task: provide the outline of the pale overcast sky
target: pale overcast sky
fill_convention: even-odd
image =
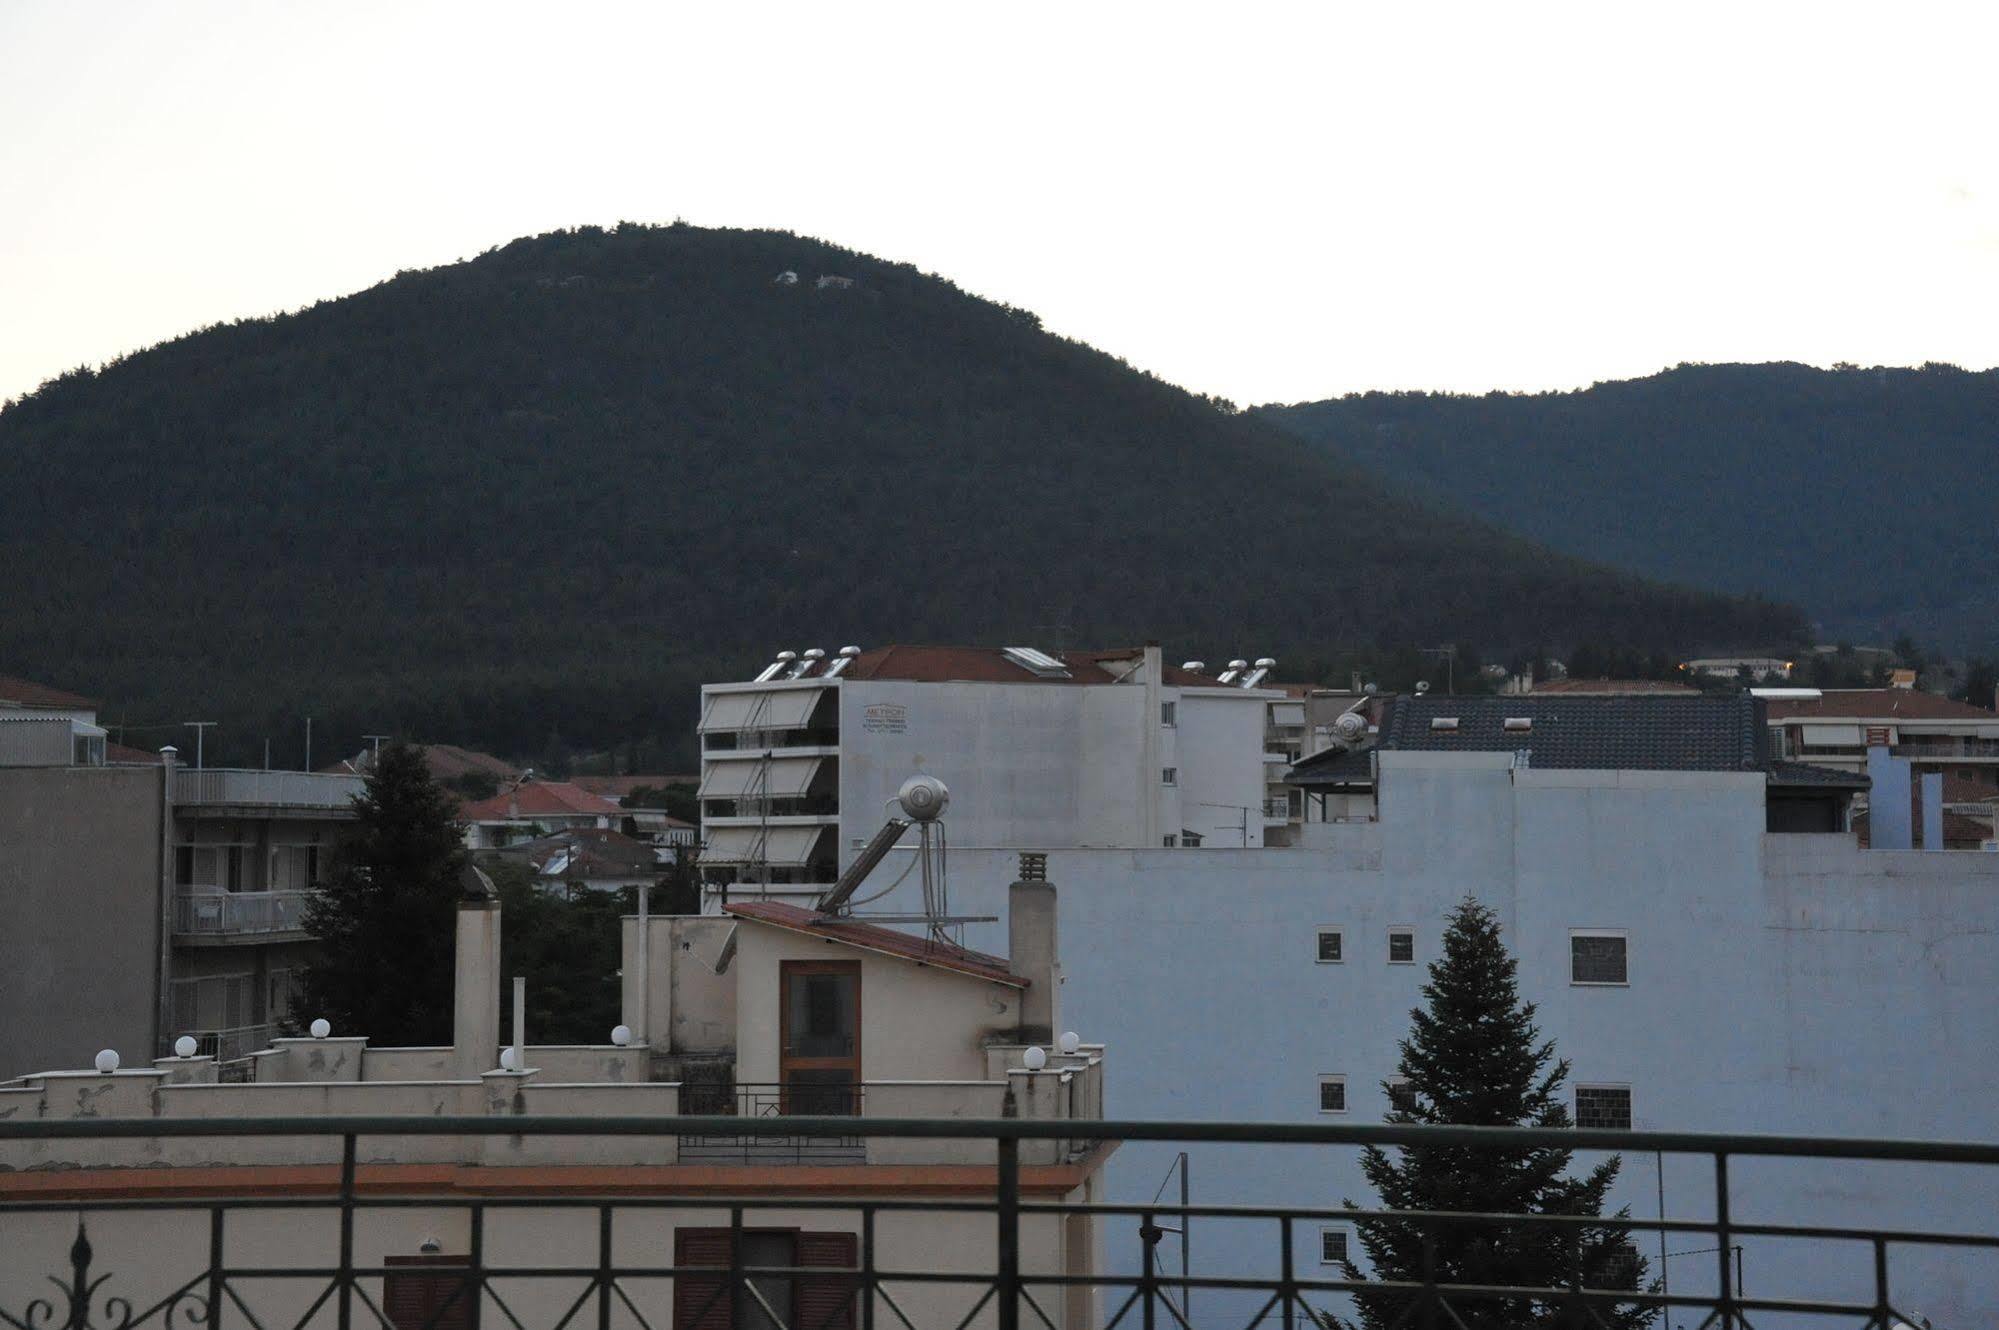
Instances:
[[[920,266],[1191,388],[1254,403],[1378,388],[1564,388],[1690,360],[1951,361],[1983,368],[1999,361],[1999,6],[1682,4],[1261,6],[716,4],[136,3],[6,0],[0,6],[0,397],[212,321],[289,309],[552,227],[625,219],[793,229]]]

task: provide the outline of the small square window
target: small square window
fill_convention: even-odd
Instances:
[[[1349,1232],[1344,1228],[1328,1227],[1321,1230],[1321,1263],[1328,1265],[1345,1265],[1349,1259]]]
[[[1324,1113],[1343,1113],[1347,1111],[1345,1076],[1329,1076],[1319,1077],[1319,1112]]]
[[[1179,837],[1174,834],[1169,834],[1163,837],[1163,848],[1177,848],[1179,844]]]
[[[1177,768],[1168,767],[1162,770],[1162,785],[1170,787],[1177,785]]]
[[[1414,964],[1414,930],[1405,928],[1391,928],[1388,935],[1388,959],[1390,963],[1403,964]]]
[[[1581,1128],[1627,1130],[1632,1128],[1632,1094],[1629,1086],[1578,1085],[1575,1091],[1576,1125]]]
[[[1318,963],[1341,963],[1343,959],[1343,932],[1336,928],[1322,928],[1317,931],[1317,953],[1316,958]]]
[[[1627,938],[1624,933],[1601,930],[1576,930],[1571,933],[1571,975],[1573,985],[1628,985]]]
[[[1406,1077],[1390,1077],[1387,1083],[1387,1091],[1391,1112],[1415,1113],[1417,1104],[1417,1097],[1412,1085]]]
[[[1171,728],[1177,726],[1177,701],[1162,701],[1161,706],[1161,726]]]

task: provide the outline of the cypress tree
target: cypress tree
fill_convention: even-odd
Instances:
[[[452,797],[431,777],[422,749],[401,742],[384,746],[355,806],[356,824],[336,854],[333,871],[307,907],[304,927],[318,943],[318,955],[303,975],[303,1017],[327,1017],[337,1033],[365,1035],[377,1046],[436,1045],[451,1039],[456,904],[467,859]]]
[[[1570,1118],[1559,1094],[1569,1069],[1535,1025],[1536,1006],[1519,999],[1514,958],[1507,952],[1494,914],[1469,897],[1455,909],[1407,1039],[1401,1040],[1399,1070],[1408,1084],[1391,1097],[1390,1123],[1566,1127]],[[1622,1160],[1615,1155],[1578,1177],[1570,1176],[1571,1150],[1555,1147],[1496,1149],[1453,1145],[1365,1149],[1362,1169],[1384,1209],[1599,1217]],[[1433,1245],[1427,1271],[1439,1283],[1567,1289],[1577,1277],[1584,1288],[1637,1290],[1647,1273],[1618,1210],[1601,1225],[1439,1223],[1428,1226]],[[1656,1317],[1648,1307],[1600,1302],[1587,1309],[1555,1299],[1445,1296],[1464,1330],[1583,1326],[1638,1330]],[[1419,1282],[1426,1278],[1424,1226],[1406,1221],[1356,1219],[1356,1232],[1377,1280]],[[1414,1294],[1358,1291],[1353,1294],[1360,1330],[1383,1330],[1395,1324],[1422,1324],[1420,1305],[1411,1321],[1401,1321]],[[1365,1278],[1351,1262],[1346,1277]]]

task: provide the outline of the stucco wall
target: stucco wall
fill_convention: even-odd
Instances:
[[[737,1078],[739,1083],[767,1084],[779,1081],[780,964],[787,960],[861,962],[861,1056],[863,1081],[984,1080],[986,1067],[982,1047],[986,1034],[1010,1030],[1018,1021],[1018,989],[906,960],[809,938],[744,920],[737,937]]]
[[[132,1064],[153,1055],[159,979],[162,769],[153,767],[0,768],[0,1078],[56,1067],[88,1067],[99,1048],[114,1047]]]

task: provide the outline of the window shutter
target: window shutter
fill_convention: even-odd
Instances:
[[[856,1291],[860,1283],[858,1273],[799,1276],[796,1288],[796,1323],[791,1330],[853,1330]],[[855,1234],[844,1232],[799,1232],[796,1239],[798,1267],[855,1272],[858,1266],[858,1241]]]
[[[679,1274],[674,1279],[674,1330],[730,1330],[732,1315],[732,1299],[727,1287],[732,1248],[731,1233],[728,1228],[679,1228],[675,1235],[674,1264],[677,1268],[708,1266],[719,1268],[715,1274]]]
[[[394,1330],[472,1330],[476,1325],[477,1288],[467,1275],[460,1274],[391,1273],[384,1276],[383,1313]],[[459,1266],[469,1265],[469,1257],[461,1255],[390,1256],[384,1258],[387,1267],[444,1265]]]

